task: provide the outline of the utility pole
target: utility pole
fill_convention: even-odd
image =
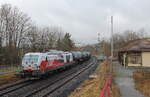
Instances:
[[[104,37],[103,39],[100,35],[100,33],[98,33],[98,37],[99,47],[99,51],[101,52],[99,52],[103,57],[104,55],[104,42],[103,44]]]
[[[112,64],[113,58],[113,50],[114,52],[113,48],[114,50],[113,43],[113,16],[111,16],[111,72],[113,72],[113,68]]]
[[[100,33],[98,33],[98,47],[99,49],[97,49],[97,53],[100,53],[100,37]]]
[[[98,42],[100,42],[100,33],[98,33]]]

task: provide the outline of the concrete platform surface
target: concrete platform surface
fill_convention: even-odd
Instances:
[[[120,90],[121,96],[124,97],[145,97],[143,94],[134,88],[134,81],[132,77],[134,69],[129,69],[125,68],[118,64],[120,63],[116,62],[114,64],[113,62],[114,69],[116,72],[116,76],[115,81],[117,84]]]

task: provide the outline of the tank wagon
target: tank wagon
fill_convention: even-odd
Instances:
[[[49,73],[50,72],[52,72],[59,69],[65,70],[63,69],[66,68],[66,67],[74,65],[76,63],[83,62],[89,59],[91,56],[90,52],[73,51],[67,52],[54,50],[50,50],[50,51],[43,53],[38,53],[40,52],[35,53],[31,52],[32,53],[26,53],[23,58],[22,63],[22,65],[21,63],[23,69],[20,73],[21,77],[36,77],[40,78]]]

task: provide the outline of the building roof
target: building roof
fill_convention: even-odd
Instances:
[[[146,52],[150,52],[150,38],[146,38],[144,39],[134,40],[134,41],[127,43],[124,47],[120,49],[120,52],[130,52],[135,51],[137,52],[140,51],[138,52],[142,51]]]

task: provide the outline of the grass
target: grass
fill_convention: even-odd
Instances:
[[[0,75],[0,86],[10,83],[11,83],[21,80],[21,78],[18,78],[15,74],[17,73],[6,73],[8,74],[4,74]]]
[[[150,70],[146,70],[142,69],[144,70],[138,70],[133,73],[133,77],[135,82],[135,88],[143,93],[145,96],[150,97]]]
[[[95,72],[92,74],[98,76],[95,78],[90,78],[84,81],[79,87],[80,88],[77,88],[74,92],[73,91],[69,97],[99,97],[100,95],[100,93],[102,89],[104,86],[104,84],[106,80],[109,75],[109,72],[108,72],[110,68],[110,66],[109,65],[105,65],[103,62],[101,65],[99,65]],[[111,97],[120,97],[120,93],[115,83],[113,82],[111,90],[112,90],[111,93],[113,96]]]
[[[18,70],[22,68],[21,67],[13,66],[4,66],[6,67],[2,66],[4,67],[0,66],[0,72],[5,72],[14,70]]]

